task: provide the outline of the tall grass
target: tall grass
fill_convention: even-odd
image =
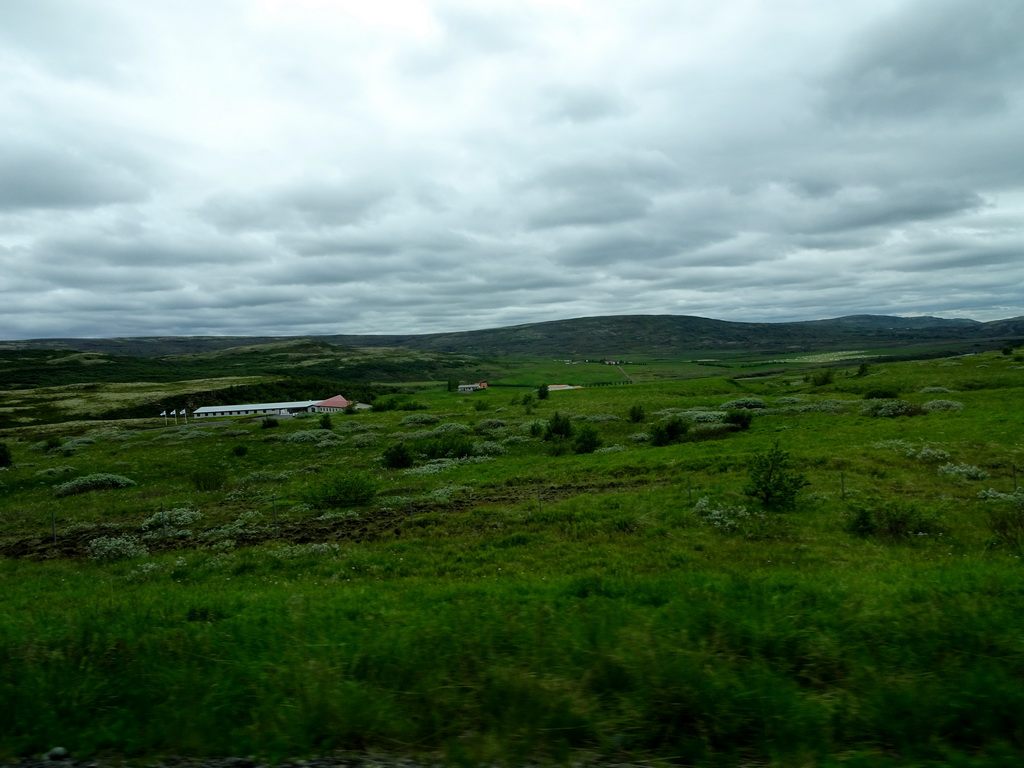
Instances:
[[[85,436],[71,457],[30,447],[46,439],[44,431],[2,435],[14,460],[0,477],[0,684],[0,758],[11,759],[62,744],[81,757],[256,755],[269,760],[362,748],[474,765],[601,759],[703,765],[1015,764],[1024,747],[1018,714],[1024,704],[1024,588],[1013,468],[1019,467],[1019,430],[1011,418],[1024,382],[1009,364],[981,354],[975,359],[874,365],[862,376],[853,365],[817,387],[800,375],[650,384],[556,392],[543,403],[495,388],[482,415],[467,398],[441,390],[417,395],[418,417],[399,409],[340,416],[316,443],[289,439],[310,425],[288,419],[266,432],[255,422],[119,434],[61,428],[60,441]],[[786,515],[766,514],[744,492],[758,457],[777,443],[805,483]],[[913,409],[913,417],[861,415],[861,394],[872,388],[897,390],[914,407],[926,404],[937,386],[954,392],[963,409]],[[556,415],[576,433],[589,432],[618,451],[551,455],[542,430]],[[130,476],[137,486],[54,498],[54,480],[104,473]],[[720,424],[737,401],[762,403],[746,430],[719,431],[713,443],[695,439],[699,429]],[[661,446],[631,436],[675,420],[692,428]],[[381,457],[399,444],[417,465],[437,454],[428,474]]]

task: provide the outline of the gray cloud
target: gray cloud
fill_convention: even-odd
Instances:
[[[1019,36],[1024,26],[1024,6],[1014,0],[995,0],[979,5],[956,0],[919,0],[874,23],[852,49],[844,63],[824,82],[829,94],[826,106],[838,118],[924,119],[970,117],[981,113],[1005,110],[1009,105],[1013,91],[1019,91],[1020,73],[1024,67],[1024,55]]]
[[[1014,0],[969,5],[961,0],[870,0],[847,6],[788,0],[766,5],[729,0],[644,0],[627,8],[610,0],[481,5],[475,0],[365,3],[201,2],[131,5],[112,0],[42,0],[5,11],[0,36],[0,326],[10,338],[62,335],[397,333],[447,331],[603,314],[686,313],[736,320],[809,319],[861,312],[921,313],[990,319],[1024,313],[1018,286],[1024,282],[1020,125],[1024,119],[1024,9]]]

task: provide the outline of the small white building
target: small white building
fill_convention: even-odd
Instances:
[[[482,381],[476,383],[459,385],[458,388],[459,393],[467,394],[488,388],[488,381]]]

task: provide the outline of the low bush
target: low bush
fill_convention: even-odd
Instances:
[[[899,396],[899,391],[893,388],[873,388],[866,391],[863,396],[864,399],[897,399]]]
[[[74,472],[75,468],[68,465],[61,465],[39,470],[35,472],[35,476],[43,477],[47,477]]]
[[[545,426],[543,435],[545,441],[550,441],[560,439],[570,439],[573,435],[573,427],[571,418],[556,411],[552,416]]]
[[[835,373],[833,369],[824,369],[811,374],[809,380],[812,386],[818,387],[827,385],[833,383],[835,377]]]
[[[721,405],[722,410],[747,409],[760,409],[767,408],[767,404],[763,399],[755,397],[748,397],[729,401]]]
[[[145,556],[149,554],[147,547],[134,536],[121,536],[119,537],[100,537],[89,542],[86,548],[88,557],[93,560],[108,562]]]
[[[912,450],[910,455],[919,460],[931,462],[943,461],[947,461],[951,455],[948,452],[942,449],[933,448],[927,445],[922,447],[920,451],[915,454]]]
[[[413,454],[405,443],[396,443],[387,447],[384,451],[381,458],[384,467],[390,469],[405,469],[413,466],[414,462]]]
[[[924,403],[922,407],[926,411],[957,411],[962,410],[964,406],[961,402],[947,399],[936,399]]]
[[[354,472],[344,473],[338,472],[324,478],[321,482],[306,488],[301,495],[303,502],[313,509],[327,509],[342,508],[365,505],[374,499],[379,489],[379,482],[373,475],[363,472]]]
[[[794,509],[796,505],[796,497],[800,489],[809,484],[804,475],[798,473],[793,469],[791,456],[775,442],[771,448],[757,453],[752,457],[748,472],[749,483],[745,490],[746,494],[759,500],[765,508],[782,511]]]
[[[989,477],[988,473],[975,466],[964,463],[948,463],[938,467],[938,474],[942,476],[951,477],[956,477],[968,480],[981,480]]]
[[[996,544],[1007,547],[1013,551],[1020,552],[1024,551],[1024,489],[1017,489],[1011,494],[998,492],[992,489],[978,493],[979,498],[995,502],[989,512],[988,519],[988,527],[994,538]]]
[[[505,447],[499,443],[491,440],[487,440],[479,443],[474,446],[474,455],[483,456],[497,456],[504,455],[506,451]]]
[[[240,458],[245,456],[248,452],[248,447],[244,445],[234,445],[231,450],[232,455]]]
[[[223,471],[219,468],[215,466],[201,466],[192,470],[189,474],[189,479],[197,491],[204,492],[208,492],[220,490],[225,484],[225,477]]]
[[[64,497],[99,490],[118,489],[135,486],[136,482],[130,478],[119,475],[104,473],[98,473],[85,476],[54,486],[53,490],[55,497]]]
[[[725,415],[723,422],[737,427],[741,430],[749,430],[753,419],[753,414],[748,410],[730,410]]]
[[[400,426],[417,426],[432,425],[437,423],[441,420],[439,416],[426,413],[413,413],[402,418],[399,422]]]
[[[937,514],[924,511],[915,504],[897,499],[891,499],[886,501],[868,500],[851,505],[846,525],[847,532],[863,538],[876,537],[894,541],[906,541],[921,536],[941,534],[944,529]]]
[[[5,443],[0,443],[0,468],[5,468],[13,465],[13,458],[9,446]]]
[[[269,417],[261,419],[261,429],[266,429],[278,427],[280,423],[278,419]]]
[[[742,506],[732,505],[719,501],[713,502],[708,496],[700,497],[693,510],[702,523],[720,533],[738,535],[751,540],[761,540],[775,537],[779,532],[778,518],[758,511],[752,511]]]
[[[292,443],[315,443],[319,445],[326,443],[337,443],[343,439],[331,431],[320,429],[314,429],[312,430],[300,430],[292,433],[285,438],[285,442]]]
[[[573,451],[577,454],[587,454],[592,453],[602,446],[602,441],[596,429],[589,425],[584,425],[578,431],[573,440]]]
[[[907,417],[919,415],[925,412],[921,406],[900,399],[890,400],[876,400],[861,407],[861,414],[866,416],[880,418],[890,418]]]
[[[650,441],[653,446],[660,447],[669,445],[680,440],[687,435],[690,430],[690,424],[675,416],[653,425],[650,431]]]
[[[628,414],[628,418],[631,423],[642,423],[644,420],[646,415],[644,407],[641,405],[632,405],[629,410]]]
[[[165,527],[179,529],[200,521],[204,515],[198,510],[187,507],[183,507],[160,511],[155,513],[142,523],[141,529],[145,531],[161,530]]]

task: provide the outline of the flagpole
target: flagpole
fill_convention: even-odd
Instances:
[[[176,409],[172,411],[172,415],[174,416],[176,426],[178,423],[177,411]]]
[[[163,416],[165,422],[165,426],[167,426],[168,421],[167,417],[167,413],[165,409],[163,412],[162,410],[161,416]]]

